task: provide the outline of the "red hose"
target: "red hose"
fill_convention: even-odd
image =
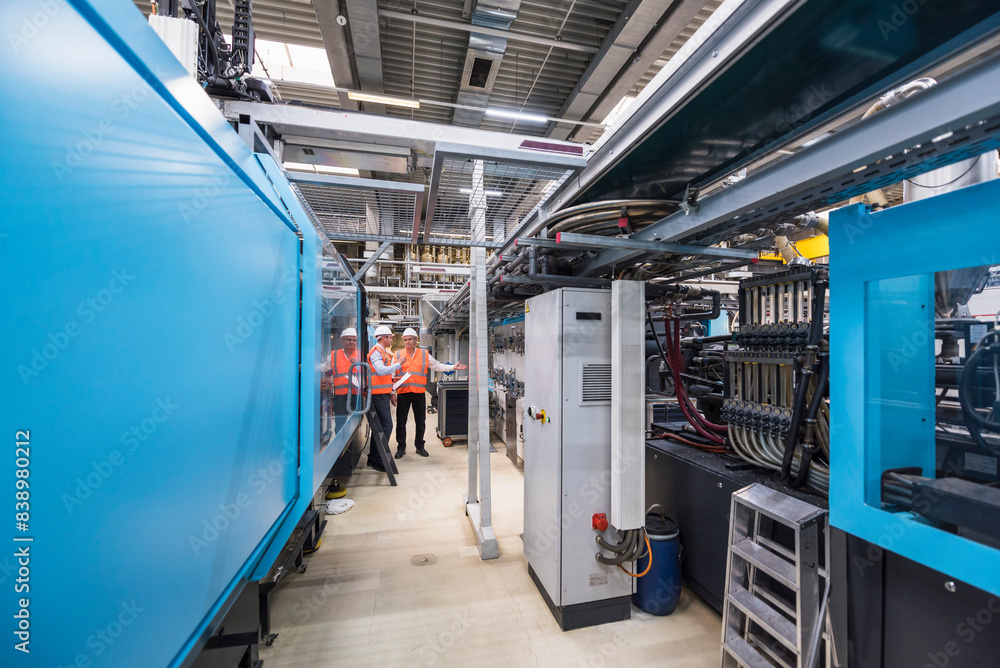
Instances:
[[[729,451],[726,448],[718,446],[714,446],[698,443],[684,438],[678,435],[670,433],[664,433],[657,436],[659,438],[667,438],[711,452],[722,453],[726,453]]]
[[[720,425],[710,422],[703,414],[698,411],[682,386],[682,394],[690,409],[704,428],[725,434],[728,432],[728,426],[724,425]],[[679,370],[681,360],[680,345],[680,324],[679,321],[675,323],[675,345],[674,349],[677,363]]]
[[[687,404],[688,400],[679,376],[679,366],[680,362],[679,349],[679,322],[675,324],[675,345],[670,344],[672,334],[669,322],[665,316],[666,338],[668,345],[668,355],[674,380],[675,393],[678,399],[678,403],[685,417],[699,435],[714,443],[723,445],[724,441],[721,437],[706,430],[692,414],[699,415],[696,410],[690,412]]]

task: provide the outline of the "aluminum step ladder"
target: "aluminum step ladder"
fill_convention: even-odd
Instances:
[[[820,654],[820,640],[830,637],[823,632],[830,589],[825,569],[821,567],[821,533],[825,533],[827,511],[759,484],[754,484],[732,494],[727,565],[727,584],[723,612],[722,639],[722,668],[740,666],[746,668],[815,668]]]

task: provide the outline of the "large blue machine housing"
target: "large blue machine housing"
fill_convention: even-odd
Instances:
[[[0,223],[2,426],[10,447],[1,464],[6,515],[0,566],[3,665],[165,666],[189,664],[246,583],[263,577],[362,418],[356,414],[338,422],[336,433],[320,440],[320,368],[324,351],[323,326],[321,242],[271,155],[252,153],[131,4],[117,0],[20,0],[0,4],[0,22],[10,30],[1,45],[5,96],[0,115],[13,147],[1,170],[4,210]],[[340,324],[357,319],[363,294],[345,269],[338,276]],[[15,481],[25,479],[17,510],[27,522],[15,524]]]

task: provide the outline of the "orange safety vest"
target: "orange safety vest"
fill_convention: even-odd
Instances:
[[[331,367],[333,371],[333,383],[335,395],[348,395],[349,375],[351,363],[357,360],[357,350],[352,358],[348,358],[342,348],[331,352]],[[352,394],[359,394],[361,389],[356,386],[352,388]]]
[[[393,382],[391,375],[375,375],[374,368],[372,361],[373,352],[380,351],[381,353],[383,365],[388,366],[392,365],[392,357],[385,349],[377,345],[369,352],[368,359],[369,364],[372,368],[371,386],[372,394],[391,394]]]
[[[410,372],[410,377],[397,389],[397,393],[422,393],[426,391],[426,387],[429,356],[427,352],[418,348],[412,358],[407,359],[405,349],[398,351],[394,360],[401,363],[400,376]]]

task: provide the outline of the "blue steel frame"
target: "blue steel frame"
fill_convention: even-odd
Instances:
[[[860,204],[836,211],[830,218],[831,423],[831,525],[960,580],[1000,596],[1000,551],[927,525],[911,513],[891,513],[879,508],[880,475],[887,467],[920,466],[928,477],[935,476],[934,407],[934,272],[1000,262],[1000,181],[993,181],[872,214]]]
[[[0,554],[0,628],[8,640],[0,650],[0,665],[181,666],[191,662],[246,582],[266,572],[362,417],[348,421],[322,455],[318,451],[320,241],[272,158],[253,155],[132,4],[123,0],[15,0],[0,3],[0,23],[11,30],[0,43],[0,83],[5,91],[0,120],[12,141],[0,177],[5,209],[0,219],[0,340],[0,428],[10,442],[18,430],[31,430],[30,531],[18,534],[14,526],[15,452],[0,460],[0,479],[8,484],[10,514]],[[30,588],[14,593],[18,565],[11,537],[31,537]],[[20,596],[30,603],[31,654],[14,649],[15,616]]]

